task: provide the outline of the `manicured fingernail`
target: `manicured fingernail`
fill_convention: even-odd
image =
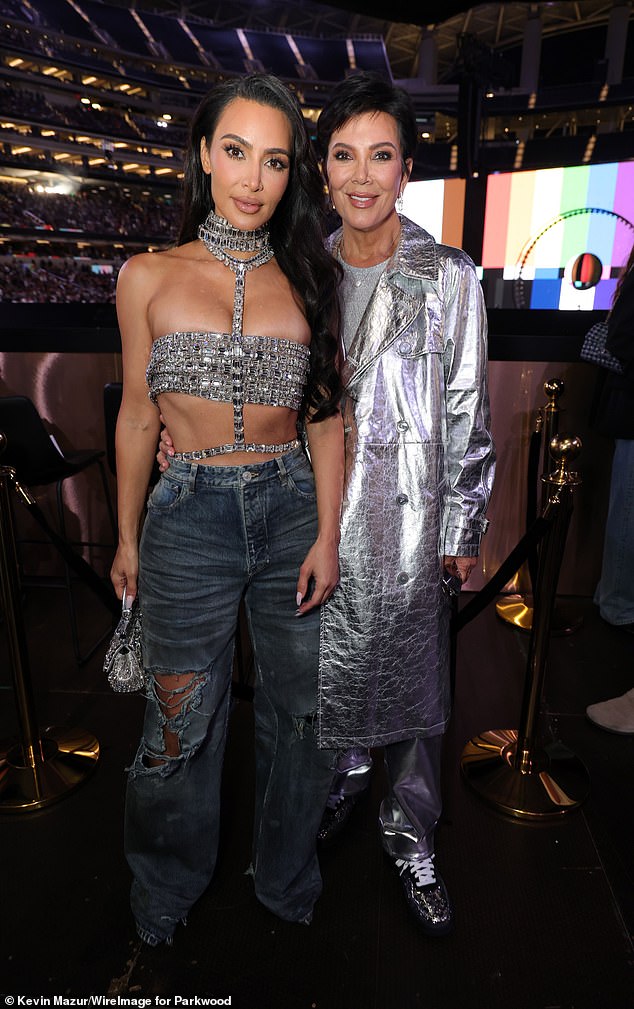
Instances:
[[[296,598],[296,603],[298,607],[301,605],[302,599],[303,598],[301,593],[297,591]]]

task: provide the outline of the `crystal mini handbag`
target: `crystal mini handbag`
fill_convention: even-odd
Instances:
[[[580,357],[588,362],[596,364],[613,372],[622,373],[624,369],[622,363],[610,353],[606,346],[606,342],[608,331],[608,320],[606,319],[593,325],[585,335],[580,353]]]
[[[133,692],[143,688],[145,681],[142,652],[141,610],[136,596],[130,606],[126,606],[126,595],[124,590],[122,605],[122,614],[106,653],[103,668],[108,678],[109,684],[115,692]]]

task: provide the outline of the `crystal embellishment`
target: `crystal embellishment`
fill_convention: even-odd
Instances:
[[[155,402],[161,393],[178,392],[220,402],[231,402],[233,397],[233,342],[231,334],[188,332],[176,332],[159,337],[153,344],[147,374],[151,400]],[[240,340],[242,360],[244,403],[283,407],[299,411],[309,366],[310,350],[306,345],[284,338],[243,335]]]
[[[147,374],[150,396],[155,403],[161,392],[176,391],[217,401],[233,402],[233,442],[210,448],[173,454],[176,460],[194,461],[237,451],[268,453],[287,452],[300,445],[298,438],[280,445],[245,442],[243,407],[245,402],[266,405],[283,406],[299,411],[308,373],[310,352],[309,347],[287,339],[243,335],[243,316],[247,273],[269,262],[274,256],[267,225],[252,231],[241,231],[211,211],[198,231],[199,237],[209,252],[235,274],[233,313],[231,334],[178,332],[159,337],[153,344]],[[249,259],[236,258],[229,250],[236,252],[254,252]]]
[[[198,235],[210,252],[215,255],[221,250],[229,249],[233,251],[252,252],[267,251],[271,250],[268,224],[251,231],[244,231],[233,226],[225,219],[221,217],[211,210],[204,223],[199,226]]]

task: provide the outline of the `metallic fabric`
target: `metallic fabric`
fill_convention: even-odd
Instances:
[[[442,735],[421,737],[413,737],[384,747],[384,761],[388,790],[380,805],[379,816],[379,831],[384,850],[393,858],[413,859],[432,855],[434,850],[434,832],[442,810],[441,787],[441,769]]]
[[[379,281],[352,341],[342,370],[345,389],[346,468],[340,551],[340,586],[322,609],[319,721],[320,746],[343,747],[356,743],[372,746],[443,732],[449,716],[449,605],[441,588],[442,555],[477,555],[493,480],[494,464],[487,391],[486,314],[481,288],[471,260],[462,251],[439,245],[424,231],[403,217],[400,243]],[[331,237],[330,246],[336,251],[341,232]]]
[[[369,787],[373,763],[373,759],[368,749],[364,747],[354,746],[342,751],[338,754],[335,772],[330,789],[329,801],[340,797],[357,795]]]

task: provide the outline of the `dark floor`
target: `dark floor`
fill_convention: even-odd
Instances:
[[[370,797],[357,809],[345,836],[322,856],[324,890],[310,928],[280,922],[255,901],[248,876],[252,748],[251,705],[247,699],[235,702],[226,765],[223,839],[215,880],[169,948],[148,949],[135,939],[127,902],[129,875],[121,850],[124,768],[130,762],[140,730],[142,703],[138,696],[112,694],[100,669],[105,645],[79,670],[72,659],[63,594],[56,589],[29,589],[23,602],[38,723],[90,730],[99,740],[102,755],[95,773],[82,786],[42,811],[0,815],[3,859],[0,962],[3,993],[32,996],[119,995],[119,1004],[178,1007],[196,995],[241,1009],[529,1009],[630,1009],[634,1006],[634,738],[605,733],[585,720],[585,705],[623,692],[632,686],[634,639],[602,623],[589,599],[571,601],[584,623],[573,635],[552,638],[547,671],[545,728],[575,751],[588,769],[592,793],[582,807],[558,820],[534,823],[503,817],[485,805],[462,781],[458,759],[467,740],[485,729],[518,727],[529,636],[504,624],[490,607],[460,633],[454,719],[446,740],[445,813],[437,834],[438,861],[456,904],[456,928],[448,939],[428,940],[407,915],[398,882],[379,845],[375,820],[384,782],[379,760]],[[18,731],[4,627],[0,636],[1,735],[11,737]],[[83,626],[108,628],[109,615],[89,592],[84,592]]]

